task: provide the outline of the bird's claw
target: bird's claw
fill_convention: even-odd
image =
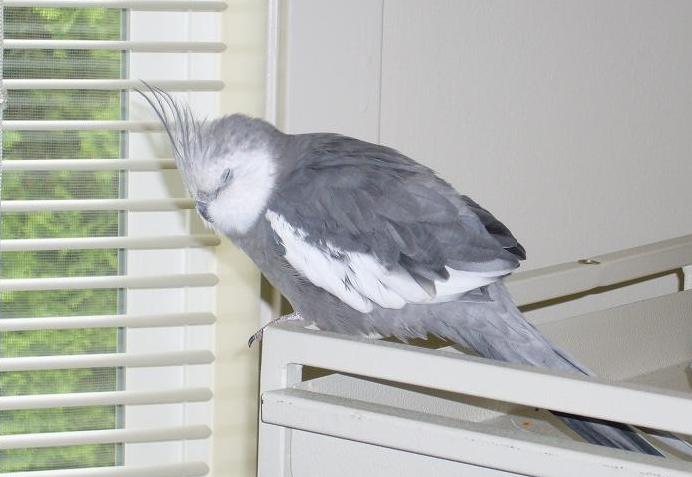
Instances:
[[[274,319],[265,325],[261,327],[258,331],[251,336],[248,341],[248,347],[251,348],[254,343],[262,341],[264,331],[270,324],[281,321],[291,321],[302,320],[302,317],[297,313],[295,312],[290,314],[284,315]]]
[[[251,336],[250,337],[248,341],[248,347],[251,348],[252,346],[256,341],[261,342],[261,341],[263,337],[264,329],[269,325],[264,325],[266,326],[261,327],[258,331]]]

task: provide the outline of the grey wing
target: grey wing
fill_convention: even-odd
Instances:
[[[302,137],[299,166],[283,181],[269,206],[268,217],[291,265],[315,284],[329,291],[359,311],[369,311],[373,302],[386,308],[399,308],[408,303],[451,300],[494,281],[512,271],[523,257],[523,249],[505,226],[470,199],[460,195],[431,171],[391,149],[336,135],[316,135],[309,138]]]

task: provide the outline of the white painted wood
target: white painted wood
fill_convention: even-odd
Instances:
[[[93,406],[106,405],[146,405],[209,401],[213,395],[211,390],[207,388],[191,388],[185,389],[146,391],[119,391],[97,392],[86,392],[62,394],[6,396],[0,397],[0,410],[11,410],[65,407]]]
[[[4,473],[0,474],[0,477],[202,477],[208,475],[209,469],[208,465],[203,462],[189,462],[176,464],[145,466],[122,466],[91,468],[60,470],[36,471]]]
[[[615,452],[580,443],[569,443],[548,440],[516,430],[512,431],[502,430],[491,425],[471,423],[393,407],[295,389],[264,392],[262,399],[262,419],[266,423],[416,454],[520,474],[562,477],[578,477],[589,475],[604,477],[663,475],[673,477],[690,476],[692,465],[671,459],[667,460],[620,451]],[[466,475],[463,468],[459,466],[457,475]]]

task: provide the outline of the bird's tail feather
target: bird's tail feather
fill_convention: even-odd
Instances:
[[[457,327],[447,322],[446,337],[475,349],[481,356],[502,361],[527,364],[546,368],[576,372],[586,375],[593,375],[591,371],[566,353],[550,343],[535,327],[528,322],[514,304],[503,283],[499,282],[489,285],[489,290],[495,306],[489,308],[487,303],[462,304],[463,315]],[[659,456],[664,455],[628,425],[591,418],[561,413],[553,413],[588,442],[601,445]],[[492,327],[495,332],[489,332],[488,326]],[[449,330],[454,335],[449,337]]]

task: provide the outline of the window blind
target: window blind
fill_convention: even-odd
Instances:
[[[218,39],[218,14],[226,8],[224,1],[142,0],[5,0],[2,14],[4,35],[0,66],[8,103],[1,121],[0,267],[0,476],[204,476],[209,472],[205,443],[211,434],[208,404],[212,396],[209,377],[214,359],[211,342],[213,288],[217,281],[210,250],[219,240],[196,222],[160,127],[143,103],[129,93],[141,79],[179,95],[206,114],[224,85],[214,64],[225,46]]]

